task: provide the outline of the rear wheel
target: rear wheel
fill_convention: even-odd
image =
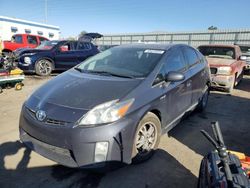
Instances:
[[[139,163],[144,161],[148,159],[152,156],[153,152],[153,150],[157,148],[159,144],[161,133],[161,123],[158,117],[154,114],[150,112],[148,112],[143,118],[140,122],[137,128],[135,135],[133,147],[133,157],[132,162],[135,163]]]
[[[36,74],[37,74],[41,76],[47,76],[51,74],[52,70],[52,64],[49,60],[45,59],[43,59],[39,60],[38,62],[36,62],[35,66],[35,70]]]

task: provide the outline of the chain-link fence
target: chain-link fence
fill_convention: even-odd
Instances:
[[[101,38],[97,40],[97,44],[110,45],[118,45],[123,44],[143,42],[154,43],[181,43],[188,44],[192,46],[196,47],[203,44],[236,44],[234,43],[241,44],[250,44],[250,29],[236,29],[232,30],[219,30],[195,32],[179,32],[173,33],[175,32],[167,33],[169,32],[163,33],[129,34],[109,35],[105,35]]]

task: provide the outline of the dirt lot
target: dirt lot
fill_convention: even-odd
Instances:
[[[249,134],[250,130],[250,76],[245,76],[244,79],[236,89],[231,96],[222,92],[212,92],[209,99],[208,107],[204,113],[194,113],[183,121],[166,135],[162,136],[160,147],[151,159],[144,163],[139,165],[129,165],[112,172],[104,174],[100,174],[84,170],[71,169],[59,165],[25,148],[18,140],[18,122],[21,105],[36,88],[51,78],[43,79],[36,77],[29,77],[24,81],[25,85],[22,91],[14,91],[14,89],[4,90],[4,93],[0,94],[0,124],[1,128],[0,135],[0,188],[11,187],[87,187],[103,187],[113,188],[122,187],[126,188],[131,187],[196,187],[200,161],[204,155],[211,149],[210,145],[203,137],[198,130],[203,129],[210,130],[208,126],[211,121],[219,120],[223,131],[226,143],[230,149],[244,152],[250,156],[250,138]]]

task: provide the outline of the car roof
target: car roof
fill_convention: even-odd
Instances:
[[[132,44],[125,44],[115,47],[118,48],[143,48],[148,49],[148,48],[152,49],[161,50],[167,50],[171,48],[171,47],[178,46],[189,46],[185,44],[165,44],[149,43],[134,43]]]

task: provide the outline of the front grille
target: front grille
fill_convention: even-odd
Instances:
[[[47,124],[59,125],[63,125],[63,126],[67,124],[67,122],[63,121],[61,121],[53,119],[47,118],[46,121]]]
[[[212,74],[216,74],[217,72],[217,68],[210,68],[211,75]]]
[[[64,126],[68,124],[69,122],[58,120],[47,117],[45,121],[45,123],[51,125],[55,125]],[[33,110],[27,107],[26,108],[31,116],[35,119],[37,120],[36,116],[36,112]]]

